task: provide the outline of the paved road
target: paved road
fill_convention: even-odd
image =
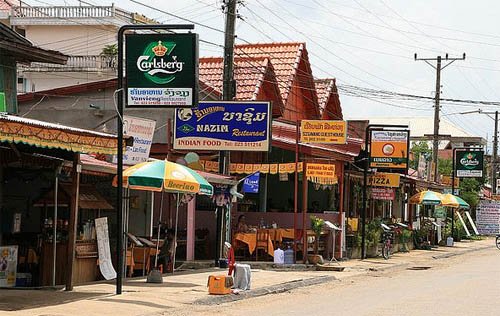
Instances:
[[[452,258],[419,262],[419,266],[425,265],[431,268],[427,270],[405,270],[394,273],[375,273],[365,276],[313,287],[305,288],[288,293],[273,295],[212,307],[194,308],[185,314],[214,315],[302,315],[385,315],[500,315],[500,252],[495,248],[489,249]]]

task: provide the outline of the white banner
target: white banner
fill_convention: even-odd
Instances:
[[[103,217],[104,218],[96,218],[95,223],[97,238],[98,247],[99,263],[100,270],[105,279],[108,280],[116,278],[116,272],[112,264],[111,257],[109,241],[109,236],[107,218]]]
[[[14,287],[16,283],[17,262],[18,254],[18,246],[4,246],[0,248],[0,287]]]
[[[499,227],[500,228],[499,222],[500,220],[500,201],[482,200],[480,203],[476,213],[476,224],[479,234],[488,235],[492,235],[500,233]]]
[[[125,136],[130,136],[134,138],[133,145],[132,147],[127,147],[123,157],[123,163],[126,165],[134,165],[148,160],[155,130],[156,125],[156,121],[152,120],[124,115],[123,131]]]

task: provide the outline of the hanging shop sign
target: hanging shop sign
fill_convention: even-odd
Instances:
[[[302,120],[300,128],[301,133],[300,137],[300,141],[304,143],[315,143],[338,144],[345,144],[347,141],[347,121],[323,120]]]
[[[395,193],[394,189],[390,188],[385,188],[375,187],[371,189],[372,197],[372,199],[379,200],[394,200],[395,198]]]
[[[109,235],[107,217],[102,217],[100,218],[96,218],[95,221],[96,232],[98,248],[99,262],[99,266],[101,273],[106,280],[110,280],[116,278],[116,272],[112,264],[110,248],[109,241]]]
[[[213,101],[200,103],[197,109],[176,109],[174,129],[174,150],[212,150],[235,151],[269,151],[271,141],[271,108],[269,102],[242,102]]]
[[[18,256],[18,246],[0,246],[0,287],[14,287],[16,283],[17,260]]]
[[[198,99],[198,35],[193,33],[175,34],[126,34],[126,93],[127,107],[150,108],[196,107]]]
[[[124,124],[124,135],[133,137],[133,147],[127,147],[123,157],[123,163],[126,165],[134,165],[138,163],[145,162],[148,160],[151,146],[155,130],[156,121],[147,119],[129,116],[125,115],[123,118]]]
[[[385,130],[371,130],[370,164],[370,168],[407,170],[408,166],[409,130],[398,130],[400,131],[392,130],[391,131]]]
[[[307,163],[306,166],[306,178],[310,181],[316,183],[328,185],[337,183],[338,179],[335,173],[335,164]]]
[[[369,176],[368,180],[368,184],[369,186],[380,187],[399,187],[400,183],[400,176],[399,174],[391,173],[376,173],[374,174]]]
[[[295,173],[295,162],[291,163],[275,164],[251,164],[235,163],[231,163],[229,167],[230,174],[251,174],[257,172],[265,174],[278,174],[276,173],[284,174],[288,174]],[[218,172],[218,162],[214,162],[210,161],[200,160],[199,162],[202,167],[204,171],[211,172]],[[297,167],[298,172],[301,173],[303,170],[303,162],[298,162]]]
[[[246,193],[257,193],[259,192],[259,188],[260,172],[256,172],[244,179],[243,186],[243,192]]]
[[[483,167],[484,153],[482,149],[477,149],[457,148],[455,151],[455,168],[457,177],[462,177],[483,178]]]

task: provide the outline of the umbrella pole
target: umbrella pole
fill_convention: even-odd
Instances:
[[[160,237],[161,221],[162,217],[163,203],[164,191],[162,191],[160,205],[160,209],[159,220],[157,236],[156,250],[155,259],[155,268],[159,267],[158,266],[158,261],[159,243]],[[153,214],[150,215],[153,216]]]
[[[174,273],[175,267],[176,250],[177,246],[177,239],[178,221],[178,214],[180,202],[180,195],[181,194],[177,193],[176,210],[175,228],[174,237],[174,244],[173,257],[172,274]]]

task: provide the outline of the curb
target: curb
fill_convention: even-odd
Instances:
[[[339,279],[333,276],[319,276],[319,277],[297,280],[279,284],[247,291],[245,292],[241,292],[237,295],[212,296],[194,301],[193,304],[196,305],[217,305],[241,300],[251,298],[258,297],[270,294],[276,294],[286,292],[295,289],[329,282],[334,281]]]
[[[491,246],[482,246],[484,247],[473,248],[458,252],[444,254],[440,255],[432,256],[433,259],[443,259],[461,255],[469,253],[483,250],[491,248]]]

